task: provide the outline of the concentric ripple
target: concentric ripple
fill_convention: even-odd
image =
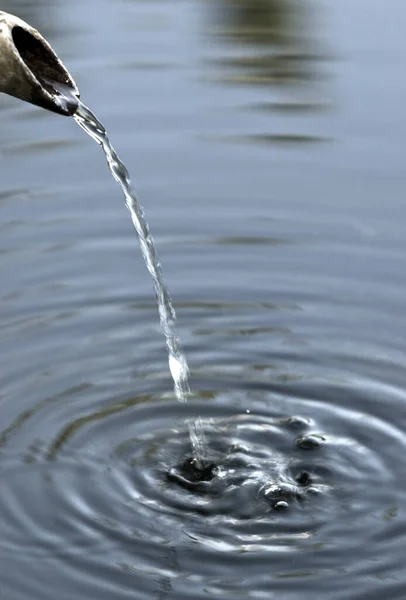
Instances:
[[[382,417],[367,415],[359,408],[379,397],[384,405],[399,391],[376,385],[372,394],[371,382],[348,386],[323,382],[254,384],[234,378],[213,379],[208,377],[195,381],[196,396],[186,405],[180,405],[155,383],[155,394],[115,398],[111,390],[87,389],[88,407],[94,402],[96,408],[67,422],[62,418],[66,405],[58,402],[52,407],[65,425],[56,429],[47,441],[32,443],[22,457],[10,451],[12,437],[29,430],[29,421],[19,424],[3,445],[0,507],[3,520],[0,553],[5,562],[24,547],[20,562],[38,559],[45,576],[35,583],[45,598],[46,566],[64,562],[62,581],[78,579],[100,598],[109,598],[112,582],[121,581],[113,597],[126,598],[132,586],[137,586],[137,598],[201,598],[208,597],[265,598],[271,581],[274,592],[282,588],[287,598],[294,597],[298,577],[306,590],[317,577],[317,590],[333,585],[336,598],[347,598],[347,586],[360,577],[366,577],[365,588],[373,599],[378,580],[387,582],[396,566],[384,557],[388,548],[401,551],[405,522],[402,511],[405,486],[399,483],[406,465],[406,441],[403,432]],[[209,454],[203,470],[192,461],[187,420],[197,413],[201,414],[208,442]],[[73,415],[82,396],[79,390],[69,410]],[[363,559],[351,564],[346,557],[359,553]],[[290,596],[289,577],[295,582]]]

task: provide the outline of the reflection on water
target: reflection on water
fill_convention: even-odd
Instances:
[[[311,18],[313,6],[309,1],[299,2],[292,0],[226,0],[213,3],[213,34],[220,37],[226,42],[232,42],[233,55],[221,58],[215,61],[225,69],[232,70],[226,80],[230,82],[267,85],[271,86],[294,85],[299,86],[317,79],[316,64],[322,57],[314,39],[315,33]]]
[[[312,18],[315,9],[313,3],[308,1],[298,2],[294,0],[226,0],[212,3],[211,37],[224,41],[223,53],[219,56],[212,56],[210,62],[214,70],[214,79],[225,84],[236,84],[244,86],[257,86],[266,91],[266,96],[261,92],[261,99],[251,103],[245,107],[253,110],[266,112],[283,111],[288,114],[315,113],[326,109],[329,105],[322,93],[322,80],[325,74],[322,69],[322,63],[325,59],[321,46],[316,40],[315,24]],[[255,135],[229,136],[230,141],[239,142],[250,142],[271,144],[288,142],[295,143],[323,141],[324,137],[302,133],[263,133]]]
[[[215,19],[221,27],[220,33],[233,39],[235,41],[267,45],[282,45],[298,35],[297,27],[297,20],[309,6],[308,2],[300,3],[293,0],[225,0],[221,2],[214,2]]]
[[[236,135],[231,134],[227,135],[219,136],[214,135],[202,137],[206,140],[228,143],[248,143],[272,145],[285,146],[293,145],[312,144],[330,141],[321,135],[320,137],[316,136],[295,134],[254,134]]]

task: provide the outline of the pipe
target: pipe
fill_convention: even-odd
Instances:
[[[72,116],[78,107],[79,91],[73,79],[47,41],[41,36],[39,32],[19,18],[0,10],[0,91],[65,116]]]

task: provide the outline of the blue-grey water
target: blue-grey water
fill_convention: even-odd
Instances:
[[[83,100],[101,118],[138,188],[159,253],[178,317],[178,332],[190,366],[192,395],[186,404],[175,400],[153,289],[119,190],[108,173],[101,152],[70,120],[2,95],[0,101],[0,597],[13,600],[128,599],[146,600],[310,598],[405,599],[406,388],[405,157],[406,44],[403,30],[406,8],[402,0],[302,0],[74,1],[70,3],[16,0],[2,5],[39,29],[50,41],[78,83]],[[201,415],[212,469],[198,478],[188,462],[191,454],[188,422]]]

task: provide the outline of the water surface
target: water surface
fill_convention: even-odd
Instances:
[[[178,317],[178,332],[190,364],[192,396],[187,403],[179,404],[174,395],[150,277],[146,271],[119,190],[107,173],[102,155],[71,121],[6,97],[0,97],[1,144],[0,227],[0,482],[0,593],[14,600],[63,598],[212,599],[327,598],[338,599],[405,598],[404,542],[406,531],[405,498],[405,324],[404,157],[406,84],[402,75],[406,51],[403,32],[405,9],[402,2],[362,1],[282,3],[274,2],[103,2],[73,2],[67,7],[43,2],[3,5],[44,32],[76,79],[83,98],[105,124],[136,185],[154,235]],[[189,419],[202,415],[212,468],[200,479],[190,466]]]

